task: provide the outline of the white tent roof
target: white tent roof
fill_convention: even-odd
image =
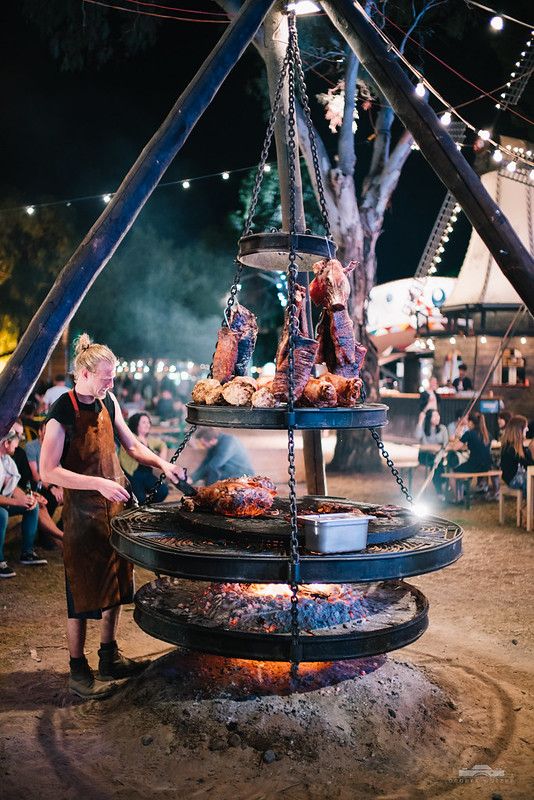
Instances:
[[[477,232],[473,230],[462,266],[454,289],[444,304],[444,309],[461,306],[481,304],[504,305],[521,305],[522,301],[493,258]],[[530,184],[527,175],[524,182],[519,175],[509,173],[504,169],[487,172],[481,178],[483,185],[502,210],[526,248],[532,252],[532,241],[534,234],[534,187]]]

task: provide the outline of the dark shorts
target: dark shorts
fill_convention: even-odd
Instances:
[[[126,600],[122,603],[116,604],[105,608],[76,613],[67,575],[65,572],[65,582],[67,606],[67,614],[69,619],[89,620],[101,620],[103,612],[127,603],[133,602],[133,595],[135,590],[132,584],[131,599]]]

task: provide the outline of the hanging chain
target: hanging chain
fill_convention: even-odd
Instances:
[[[380,437],[380,435],[376,428],[368,428],[372,436],[376,443],[381,455],[385,460],[387,465],[400,488],[401,491],[405,496],[408,502],[413,506],[414,500],[410,493],[398,471],[390,455],[386,449],[383,442]]]
[[[182,441],[171,458],[169,463],[174,464],[177,460],[187,445],[197,429],[197,425],[191,425],[188,431],[185,432],[184,437]],[[156,483],[150,492],[147,493],[145,501],[142,505],[149,505],[154,502],[154,500],[159,489],[165,479],[165,473],[161,473]]]
[[[296,24],[295,25],[295,48],[294,46],[297,83],[300,99],[303,109],[310,142],[310,146],[311,150],[320,208],[327,240],[331,238],[331,231],[322,178],[319,162],[315,132],[311,116],[311,112],[308,99],[303,67],[298,46]]]
[[[296,679],[301,655],[298,597],[300,578],[300,564],[297,519],[294,418],[295,396],[295,344],[298,334],[298,318],[296,300],[296,288],[298,271],[296,263],[296,151],[297,143],[295,121],[295,67],[296,33],[295,16],[292,12],[289,16],[288,67],[288,160],[289,182],[289,229],[290,239],[288,272],[288,315],[289,325],[288,348],[288,478],[291,529],[290,548],[289,583],[291,590],[291,678]]]

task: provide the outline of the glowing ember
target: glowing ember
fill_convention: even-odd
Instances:
[[[251,594],[259,596],[282,597],[291,597],[292,592],[289,586],[284,584],[269,583],[271,584],[248,584],[246,588]],[[337,587],[333,584],[308,584],[300,587],[300,591],[309,594],[314,594],[320,596],[326,596],[335,591]]]

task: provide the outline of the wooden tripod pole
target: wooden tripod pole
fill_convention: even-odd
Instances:
[[[530,311],[534,313],[534,262],[507,219],[485,189],[479,178],[464,158],[428,103],[415,94],[413,85],[396,60],[394,54],[389,52],[378,33],[374,30],[360,4],[351,0],[321,0],[325,11],[379,87],[396,114],[413,136],[422,153],[438,176],[455,197],[505,275]]]
[[[168,167],[228,75],[256,33],[274,0],[246,0],[245,4],[180,97],[161,126],[143,150],[100,217],[91,229],[61,272],[43,303],[33,318],[6,367],[0,375],[0,437],[6,433],[22,407],[42,369],[59,338],[64,327],[71,319],[87,292],[126,234]]]

